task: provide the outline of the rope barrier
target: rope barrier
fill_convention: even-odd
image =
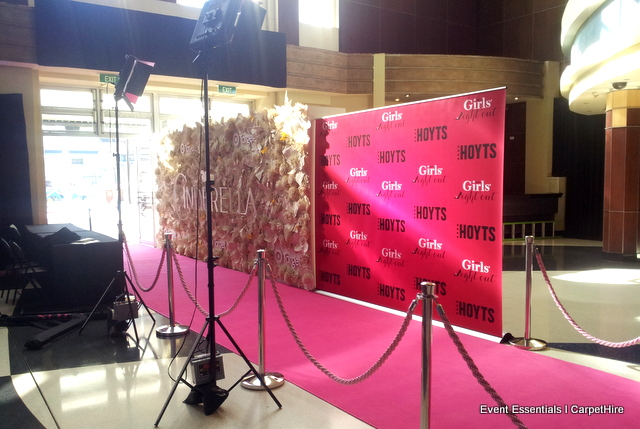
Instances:
[[[209,312],[200,305],[197,299],[191,291],[187,285],[178,259],[178,255],[174,253],[174,260],[181,284],[186,293],[189,298],[200,312],[202,314],[206,317],[209,317]],[[255,275],[256,269],[254,264],[254,268],[250,274],[249,278],[243,289],[236,300],[229,309],[219,314],[218,317],[223,317],[228,315],[235,310],[238,305],[248,290],[251,283]]]
[[[628,341],[620,342],[611,342],[600,339],[590,334],[580,327],[576,321],[570,316],[560,301],[552,285],[538,249],[536,247],[536,258],[541,270],[543,276],[550,292],[553,300],[556,304],[567,321],[581,334],[586,338],[598,344],[609,347],[616,348],[620,348],[632,346],[640,343],[640,337]]]
[[[446,330],[452,340],[456,346],[459,352],[474,376],[487,393],[491,396],[502,409],[507,410],[507,415],[518,428],[526,429],[526,427],[522,421],[512,412],[505,402],[497,392],[484,377],[481,373],[473,360],[466,350],[459,337],[454,330],[440,303],[434,298],[436,302],[436,310],[440,316]]]
[[[125,236],[123,232],[123,240],[125,251],[129,265],[130,265],[136,285],[138,288],[145,292],[149,292],[155,288],[160,277],[162,266],[163,268],[166,256],[166,250],[163,246],[163,252],[161,258],[160,263],[157,270],[155,278],[151,286],[148,288],[143,287],[140,283],[135,268],[128,246],[128,244]]]
[[[387,360],[396,349],[404,336],[412,320],[413,315],[419,301],[426,298],[434,299],[436,303],[436,308],[450,337],[469,368],[479,383],[502,409],[510,410],[506,403],[482,375],[455,332],[441,304],[439,304],[435,295],[430,295],[426,297],[420,292],[411,303],[401,326],[398,332],[388,347],[369,369],[360,375],[352,378],[343,378],[336,375],[318,361],[309,351],[301,340],[286,311],[271,270],[271,266],[267,263],[267,269],[277,303],[284,320],[296,343],[305,356],[310,360],[313,365],[332,380],[344,385],[351,385],[359,383],[371,377]],[[181,283],[188,297],[205,317],[209,317],[209,313],[201,306],[187,285],[177,256],[174,252],[173,258]],[[139,288],[146,292],[150,291],[156,286],[166,255],[166,249],[163,248],[160,264],[152,286],[147,289],[140,286],[126,240],[124,238],[125,249],[128,260]],[[229,309],[219,314],[218,317],[224,317],[234,311],[248,290],[257,270],[257,261],[247,282],[238,297]],[[568,316],[557,299],[545,271],[539,254],[536,249],[538,261],[556,302],[567,318]],[[513,412],[507,411],[507,415],[518,428],[528,429]],[[636,338],[632,344],[640,342],[640,338]],[[625,343],[610,343],[614,344],[627,344]]]
[[[406,316],[398,333],[389,346],[382,355],[369,369],[359,376],[352,378],[343,378],[336,375],[324,366],[313,356],[302,342],[289,317],[285,309],[280,295],[272,275],[269,275],[277,302],[283,317],[296,343],[303,353],[317,368],[331,379],[341,384],[348,385],[356,384],[363,381],[368,378],[376,372],[395,350],[405,333],[412,319],[412,316],[418,302],[418,298],[414,299],[410,306]],[[267,270],[272,274],[270,265],[267,265]]]

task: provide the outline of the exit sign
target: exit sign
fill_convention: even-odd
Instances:
[[[237,91],[236,90],[237,88],[233,86],[218,85],[218,92],[222,94],[232,95],[236,95]]]
[[[116,85],[119,79],[119,75],[105,74],[100,74],[100,82],[103,83],[110,83]]]

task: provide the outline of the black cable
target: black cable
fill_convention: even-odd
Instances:
[[[57,421],[54,415],[52,410],[47,401],[44,394],[41,389],[27,360],[13,335],[12,334],[10,329],[7,329],[10,338],[19,354],[29,373],[47,409],[57,428],[60,429],[60,426]]]

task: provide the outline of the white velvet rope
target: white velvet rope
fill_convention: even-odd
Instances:
[[[343,378],[336,375],[319,362],[309,351],[303,343],[293,325],[286,311],[272,274],[270,266],[266,266],[270,274],[270,278],[277,302],[283,317],[296,343],[303,353],[313,364],[318,369],[332,380],[345,385],[351,385],[356,384],[365,380],[375,373],[379,369],[395,350],[403,337],[412,319],[413,313],[417,305],[418,300],[417,298],[412,301],[406,316],[398,333],[389,346],[382,355],[369,369],[359,376],[352,378]]]
[[[193,302],[196,307],[205,317],[209,317],[209,312],[200,305],[196,297],[191,291],[187,285],[177,256],[178,255],[174,254],[174,260],[179,277],[184,290],[188,297]],[[236,300],[229,309],[219,314],[218,317],[223,317],[228,315],[235,310],[240,302],[247,292],[255,274],[257,268],[254,263],[254,267],[250,274],[249,278],[243,289],[240,293]]]
[[[549,278],[541,256],[537,248],[535,250],[536,254],[536,258],[541,270],[543,276],[550,292],[553,300],[556,304],[567,321],[581,334],[586,338],[598,344],[613,348],[620,348],[632,346],[640,343],[640,337],[628,341],[620,342],[611,342],[600,339],[590,334],[580,327],[578,323],[571,317],[560,301],[551,283]]]
[[[125,251],[129,265],[131,268],[136,285],[139,289],[145,292],[149,292],[155,288],[159,279],[163,265],[164,266],[166,255],[166,250],[163,245],[163,251],[157,271],[155,278],[153,282],[150,287],[146,288],[140,284],[132,257],[131,256],[126,238],[123,231],[122,235]]]

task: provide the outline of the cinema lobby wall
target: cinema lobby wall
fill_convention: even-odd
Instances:
[[[339,50],[321,49],[326,43],[304,35],[305,27],[297,22],[297,0],[265,1],[268,12],[265,25],[286,35],[286,87],[269,87],[242,82],[213,82],[237,86],[235,100],[250,101],[256,110],[281,104],[287,95],[292,101],[308,104],[311,117],[353,111],[505,86],[508,99],[505,159],[505,191],[514,194],[562,194],[555,219],[557,231],[569,230],[564,209],[567,196],[564,177],[554,172],[554,116],[562,102],[559,87],[560,75],[567,63],[559,42],[566,0],[526,0],[354,1],[340,1],[340,27],[335,43]],[[0,4],[0,93],[21,93],[23,98],[29,154],[33,223],[46,223],[46,206],[39,104],[39,91],[41,87],[99,88],[98,74],[119,71],[43,66],[38,64],[36,40],[35,0],[13,0]],[[160,0],[121,0],[118,5],[152,14],[176,16],[196,20],[200,10]],[[201,82],[195,78],[162,75],[153,73],[145,90],[165,93],[199,95]],[[595,225],[595,236],[601,233],[602,211],[598,211],[596,194],[596,209],[586,207],[583,200],[581,210],[574,211],[572,223],[587,222]],[[82,0],[100,5],[110,4],[102,0]]]

